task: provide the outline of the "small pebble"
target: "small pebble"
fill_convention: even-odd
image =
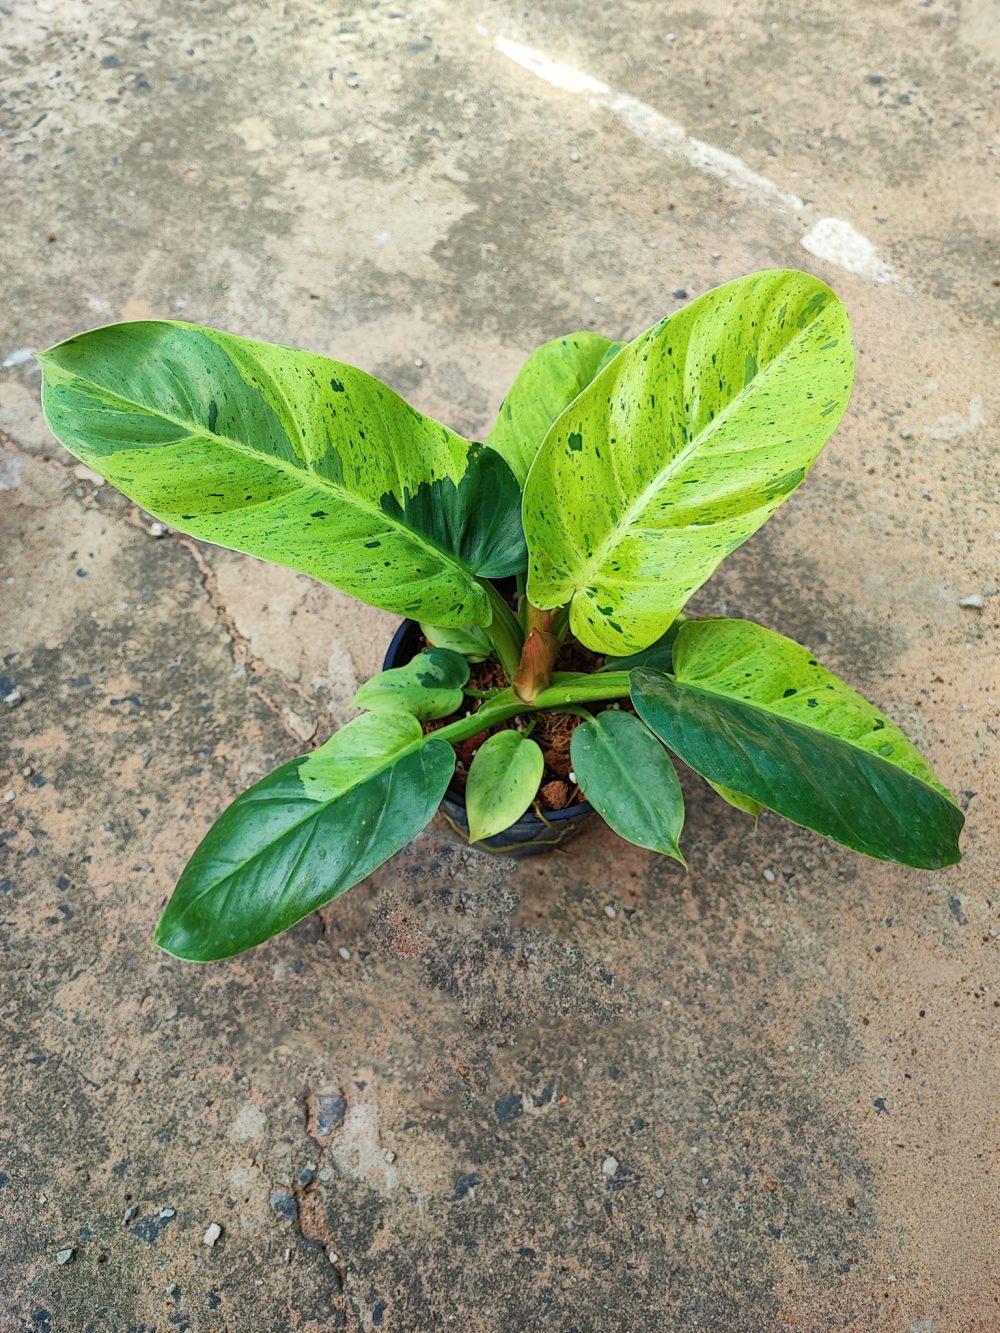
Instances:
[[[123,1216],[123,1225],[127,1224],[137,1216],[140,1207],[136,1204],[132,1204],[127,1207]]]
[[[57,1252],[56,1257],[57,1264],[61,1265],[65,1265],[71,1262],[75,1255],[75,1248],[65,1248]]]
[[[15,688],[3,697],[3,701],[5,705],[12,708],[17,706],[23,701],[23,694],[19,689]]]
[[[604,915],[610,920],[616,919],[617,914],[615,909],[611,904],[604,906]]]
[[[604,1176],[609,1177],[613,1177],[617,1171],[619,1166],[618,1160],[612,1155],[608,1155],[603,1161],[601,1169]]]
[[[330,1263],[336,1265],[339,1261],[339,1255],[333,1250],[328,1251],[328,1259]]]
[[[959,601],[959,606],[968,609],[982,609],[984,606],[984,598],[978,594],[963,597]]]
[[[166,1293],[168,1296],[172,1296],[176,1294],[178,1290],[177,1284],[172,1282],[166,1286]]]
[[[351,959],[351,950],[343,946],[342,945],[338,950],[338,955],[342,960],[347,961]]]
[[[391,1164],[395,1162],[397,1154],[391,1150],[386,1150],[384,1153],[384,1158],[387,1163]]]
[[[890,1274],[888,1277],[888,1283],[896,1283],[897,1279],[895,1274]]]
[[[214,1247],[222,1233],[222,1228],[218,1223],[212,1222],[208,1227],[202,1239],[202,1243],[209,1247]]]
[[[4,795],[4,802],[8,803],[13,802],[15,798],[15,794],[13,790],[9,789]]]
[[[149,535],[155,538],[161,538],[167,534],[168,531],[167,526],[159,522],[154,522],[150,524],[148,529]]]
[[[32,765],[28,765],[21,769],[22,777],[28,778],[32,776],[34,771]]]
[[[600,296],[596,296],[592,299],[594,299],[594,303],[599,304],[601,303],[602,299]]]
[[[654,1192],[655,1198],[662,1198],[665,1193],[664,1187],[658,1187]]]
[[[768,882],[774,882],[776,878],[774,871],[768,868],[763,871],[763,877]]]
[[[160,1219],[170,1219],[176,1216],[176,1210],[172,1208],[168,1207],[160,1210],[159,1215]]]
[[[357,74],[354,72],[349,72],[346,78],[346,83],[349,88],[355,88],[359,87],[360,81]]]
[[[721,259],[721,252],[717,251],[711,252],[711,257],[715,260]]]
[[[284,1259],[286,1264],[291,1262],[291,1258],[292,1252],[290,1248],[286,1248],[284,1252]]]
[[[1,366],[5,369],[13,368],[30,361],[34,355],[33,349],[29,347],[23,347],[11,352],[3,361]]]
[[[570,160],[575,163],[581,161],[581,156],[578,152],[574,152],[570,154]]]
[[[416,357],[414,360],[414,366],[418,368],[423,368],[425,364],[424,360],[420,357]]]
[[[904,440],[911,440],[914,436],[914,432],[910,429],[902,429],[899,433],[900,438]]]
[[[997,938],[1000,933],[996,927],[990,927],[988,931],[990,938]]]
[[[571,769],[568,773],[568,778],[570,782],[575,784],[577,782],[577,778],[575,772]]]

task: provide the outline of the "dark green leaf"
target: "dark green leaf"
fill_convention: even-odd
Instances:
[[[285,764],[235,800],[203,839],[184,871],[156,930],[155,944],[175,956],[196,962],[233,956],[276,935],[361,880],[409,842],[432,818],[454,771],[455,753],[448,743],[423,736],[419,721],[407,714],[366,714],[348,724],[316,752]]]
[[[685,864],[678,845],[684,818],[684,801],[675,768],[662,745],[634,714],[608,708],[574,730],[571,742],[571,756],[577,782],[587,799],[615,832],[634,844],[665,854]]]
[[[962,813],[902,731],[793,642],[748,621],[706,620],[686,623],[674,645],[675,678],[643,668],[632,674],[632,697],[640,717],[684,762],[710,780],[869,856],[929,869],[959,861],[958,837],[964,821]]]
[[[352,702],[352,707],[380,712],[408,712],[423,720],[443,718],[456,711],[464,700],[463,687],[469,679],[468,661],[458,653],[445,648],[432,648],[418,654],[404,666],[383,671],[363,684],[356,693]]]

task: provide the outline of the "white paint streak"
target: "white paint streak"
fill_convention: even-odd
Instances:
[[[636,136],[662,151],[681,157],[703,174],[713,176],[734,188],[749,191],[767,200],[777,202],[795,212],[803,211],[805,202],[796,195],[784,190],[769,179],[755,172],[738,157],[688,134],[683,126],[663,115],[650,105],[627,94],[615,94],[606,104],[619,121]]]
[[[810,214],[811,210],[802,198],[755,171],[739,157],[688,134],[686,128],[632,95],[615,91],[609,85],[568,64],[552,59],[539,50],[498,35],[494,42],[496,50],[552,86],[573,94],[586,94],[591,106],[609,111],[626,129],[658,151],[683,159],[696,170],[799,216]],[[850,272],[880,284],[897,280],[892,267],[880,258],[876,247],[846,220],[824,216],[799,239],[804,248],[817,257],[836,264]]]
[[[30,347],[22,347],[13,351],[4,358],[2,362],[2,368],[7,369],[13,368],[31,361],[34,355],[34,350]]]
[[[946,441],[973,434],[985,422],[982,397],[978,396],[970,401],[968,418],[964,417],[958,412],[947,414],[924,426],[923,433],[933,439]]]
[[[576,93],[609,94],[611,90],[606,84],[567,64],[553,60],[540,51],[499,35],[495,40],[496,49],[515,62],[552,85],[569,92]]]
[[[14,456],[5,452],[0,452],[0,491],[16,490],[21,484],[21,473],[18,459]]]
[[[823,217],[801,239],[802,246],[815,256],[836,263],[850,272],[880,284],[896,281],[895,273],[890,265],[882,261],[874,244],[860,233],[846,220],[833,217]]]

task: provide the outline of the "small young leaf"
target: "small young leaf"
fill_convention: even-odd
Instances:
[[[538,744],[515,730],[503,730],[489,737],[477,751],[469,770],[466,799],[471,841],[475,842],[502,832],[518,820],[531,805],[540,784],[544,770],[544,758]]]
[[[752,622],[717,619],[685,623],[674,646],[675,678],[646,668],[632,672],[632,699],[641,718],[686,764],[710,780],[868,856],[924,868],[937,868],[960,860],[958,839],[965,817],[915,747],[894,723],[818,663],[805,648]]]
[[[708,784],[722,799],[733,807],[752,816],[756,821],[766,807],[759,802],[752,799],[721,784],[709,781]]]
[[[404,666],[387,670],[371,678],[358,689],[352,701],[352,706],[377,712],[396,712],[409,713],[422,720],[442,718],[456,711],[463,701],[463,687],[469,679],[469,664],[464,656],[447,648],[436,647],[417,654]]]
[[[425,637],[433,646],[448,649],[461,654],[470,663],[480,662],[489,657],[493,649],[489,635],[485,630],[473,627],[465,629],[441,627],[421,621],[420,628]]]
[[[570,755],[578,783],[585,796],[615,832],[636,845],[660,852],[686,864],[678,846],[684,818],[683,795],[674,765],[662,745],[635,715],[610,708],[573,730]]]
[[[538,449],[551,424],[622,346],[594,332],[584,331],[546,342],[535,350],[521,368],[503,402],[497,419],[487,439],[487,444],[505,459],[522,487]]]
[[[210,961],[229,957],[271,938],[361,880],[407,843],[431,820],[454,772],[455,756],[450,744],[423,735],[420,724],[412,715],[371,713],[351,721],[315,752],[281,766],[236,799],[209,831],[186,866],[156,930],[154,942],[168,953],[192,961]]]

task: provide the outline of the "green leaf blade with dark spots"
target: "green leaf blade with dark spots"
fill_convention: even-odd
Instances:
[[[469,666],[465,657],[449,649],[435,647],[417,654],[404,666],[383,671],[362,684],[352,700],[352,707],[379,712],[399,712],[411,714],[423,721],[447,717],[461,706],[464,698],[463,687],[469,680]]]
[[[522,366],[502,404],[496,421],[487,439],[487,444],[505,459],[522,487],[541,443],[553,422],[623,345],[593,332],[583,331],[549,341],[537,348]]]
[[[431,820],[454,772],[455,753],[447,743],[424,737],[417,719],[403,714],[367,714],[348,724],[318,751],[280,767],[237,798],[205,836],[183,872],[157,928],[154,942],[167,952],[185,960],[205,962],[230,957],[273,937],[361,880],[409,842]]]
[[[958,840],[965,817],[917,750],[896,725],[818,663],[804,648],[752,622],[707,619],[684,625],[674,646],[675,677],[641,669],[632,674],[632,699],[640,716],[674,753],[703,777],[868,856],[924,868],[937,868],[960,860]]]
[[[386,386],[354,367],[306,353],[177,322],[145,321],[101,328],[61,344],[42,355],[44,409],[53,432],[70,451],[157,517],[186,533],[313,575],[377,607],[446,626],[489,625],[493,616],[479,574],[524,563],[516,482],[478,464],[469,482],[470,443],[409,406]]]
[[[585,797],[617,834],[633,844],[670,856],[685,865],[679,844],[684,818],[683,795],[674,765],[660,742],[636,716],[616,709],[606,709],[574,729],[571,742],[571,756],[576,779]]]
[[[804,477],[847,406],[853,381],[854,355],[845,307],[819,279],[795,271],[777,270],[752,275],[710,291],[630,343],[588,385],[553,424],[537,454],[525,486],[522,512],[529,549],[528,597],[535,605],[549,609],[570,603],[570,628],[587,647],[619,657],[640,651],[663,634],[688,599],[726,555],[756,532]]]

